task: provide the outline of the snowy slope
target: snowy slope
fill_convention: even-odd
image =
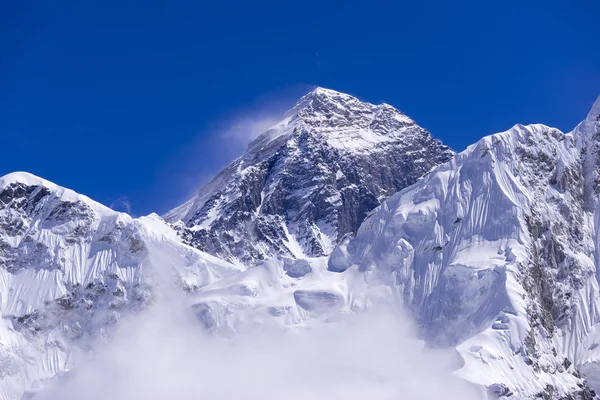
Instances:
[[[168,213],[164,219],[173,223],[179,221],[179,230],[186,242],[200,249],[242,265],[277,256],[302,258],[328,255],[344,234],[356,232],[365,215],[393,193],[413,183],[437,165],[451,158],[453,153],[408,117],[387,104],[375,105],[363,102],[349,95],[322,88],[318,88],[305,96],[288,112],[283,120],[253,141],[244,155],[225,169],[194,198]]]
[[[174,271],[183,289],[191,291],[238,272],[236,267],[181,243],[176,233],[156,215],[134,219],[125,214],[116,212],[79,194],[27,173],[15,173],[0,178],[0,372],[0,400],[19,399],[22,393],[72,366],[73,355],[97,339],[109,333],[124,313],[141,309],[152,301],[157,279],[166,279],[158,271]]]
[[[506,132],[486,137],[413,186],[393,196],[366,219],[355,238],[338,246],[328,262],[331,271],[359,270],[372,280],[386,281],[419,320],[424,338],[435,344],[457,345],[465,364],[456,374],[466,379],[489,387],[491,392],[533,398],[593,398],[580,373],[589,374],[590,382],[598,381],[597,334],[600,318],[600,298],[598,280],[598,199],[600,192],[598,185],[600,98],[585,121],[569,134],[541,125],[517,126]]]

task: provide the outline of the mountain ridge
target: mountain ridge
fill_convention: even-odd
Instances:
[[[390,144],[408,152],[418,150],[394,141],[372,139],[364,162],[364,147],[327,142],[341,133],[327,121],[346,118],[347,108],[320,104],[338,98],[337,92],[321,89],[302,101],[307,110],[305,130],[273,131],[249,147],[249,151],[208,184],[213,186],[201,202],[217,202],[231,195],[233,205],[252,215],[280,216],[258,221],[277,233],[252,243],[286,246],[287,251],[278,252],[276,247],[264,249],[263,257],[250,258],[247,265],[235,265],[192,247],[188,235],[209,227],[220,215],[194,215],[193,204],[183,205],[193,224],[164,220],[155,214],[139,218],[111,210],[87,197],[27,173],[13,173],[0,178],[0,370],[0,400],[13,400],[73,367],[74,355],[87,348],[87,338],[108,337],[123,316],[137,313],[152,304],[161,279],[171,274],[201,326],[216,335],[242,333],[246,324],[274,323],[289,328],[334,321],[341,315],[364,311],[381,302],[401,302],[417,320],[422,336],[430,345],[456,349],[462,363],[453,374],[475,385],[482,399],[514,399],[589,400],[598,398],[594,389],[600,388],[600,178],[600,97],[582,122],[568,134],[542,124],[522,125],[485,137],[455,155],[415,124],[404,127],[448,160],[421,169],[422,175],[387,196],[371,172],[406,166],[378,153],[393,153]],[[330,248],[309,254],[298,240],[290,250],[290,230],[279,207],[295,212],[296,221],[318,222],[312,213],[301,214],[303,203],[330,197],[328,186],[337,189],[362,185],[370,191],[373,207],[347,227],[347,233],[330,242]],[[344,127],[370,126],[379,108],[345,94],[341,102],[352,102]],[[406,135],[387,117],[375,134]],[[323,196],[267,199],[276,194],[310,193],[313,188]],[[242,224],[240,240],[250,240],[253,227]],[[423,157],[409,153],[410,165],[418,168]],[[307,160],[318,160],[317,169],[302,169]],[[341,210],[324,201],[321,212]],[[212,193],[232,183],[236,190]],[[356,183],[345,176],[357,172]],[[291,116],[282,129],[287,129],[295,117]]]

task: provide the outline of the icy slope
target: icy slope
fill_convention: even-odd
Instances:
[[[125,214],[115,212],[81,195],[29,174],[15,173],[0,178],[0,372],[0,400],[18,399],[24,391],[71,367],[73,354],[109,332],[123,313],[143,308],[152,300],[157,263],[173,271],[184,289],[191,291],[238,272],[236,267],[181,243],[176,233],[157,216],[134,219]]]
[[[171,223],[179,222],[178,229],[186,242],[202,250],[240,264],[253,264],[260,260],[275,256],[302,258],[327,255],[345,234],[356,231],[366,214],[388,196],[413,183],[437,165],[451,158],[453,153],[408,117],[387,104],[375,105],[363,102],[349,95],[318,87],[302,98],[283,120],[253,141],[245,154],[220,173],[216,178],[200,190],[198,196],[168,213],[164,218]]]
[[[600,99],[583,123],[568,135],[543,125],[517,126],[506,132],[486,137],[417,183],[390,198],[364,221],[355,238],[340,244],[329,260],[330,271],[363,271],[366,280],[386,282],[410,309],[420,323],[423,335],[429,342],[442,345],[456,345],[466,364],[456,373],[465,379],[487,386],[492,393],[526,397],[589,399],[593,397],[579,373],[587,373],[591,382],[598,381],[597,341],[600,318],[600,297],[598,283],[598,199],[600,192],[598,184]]]

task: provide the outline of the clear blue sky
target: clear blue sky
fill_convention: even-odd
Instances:
[[[0,3],[0,175],[22,169],[74,189],[108,205],[127,198],[135,215],[165,211],[182,201],[243,149],[239,144],[226,134],[229,122],[284,109],[315,84],[350,93],[370,102],[386,102],[399,108],[456,150],[461,150],[484,135],[509,128],[516,123],[542,122],[568,131],[585,116],[600,91],[600,1],[407,1],[395,2],[363,1],[169,1],[7,0]]]

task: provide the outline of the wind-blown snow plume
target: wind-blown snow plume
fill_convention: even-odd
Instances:
[[[252,101],[250,105],[236,109],[221,115],[213,116],[213,121],[205,127],[198,127],[198,131],[192,135],[193,139],[182,148],[174,158],[170,165],[166,166],[160,179],[165,181],[165,186],[173,189],[167,192],[169,197],[164,200],[164,204],[171,207],[197,195],[200,188],[211,180],[219,171],[244,153],[249,143],[261,134],[279,122],[287,108],[293,105],[296,99],[297,87],[287,89],[266,94]]]

